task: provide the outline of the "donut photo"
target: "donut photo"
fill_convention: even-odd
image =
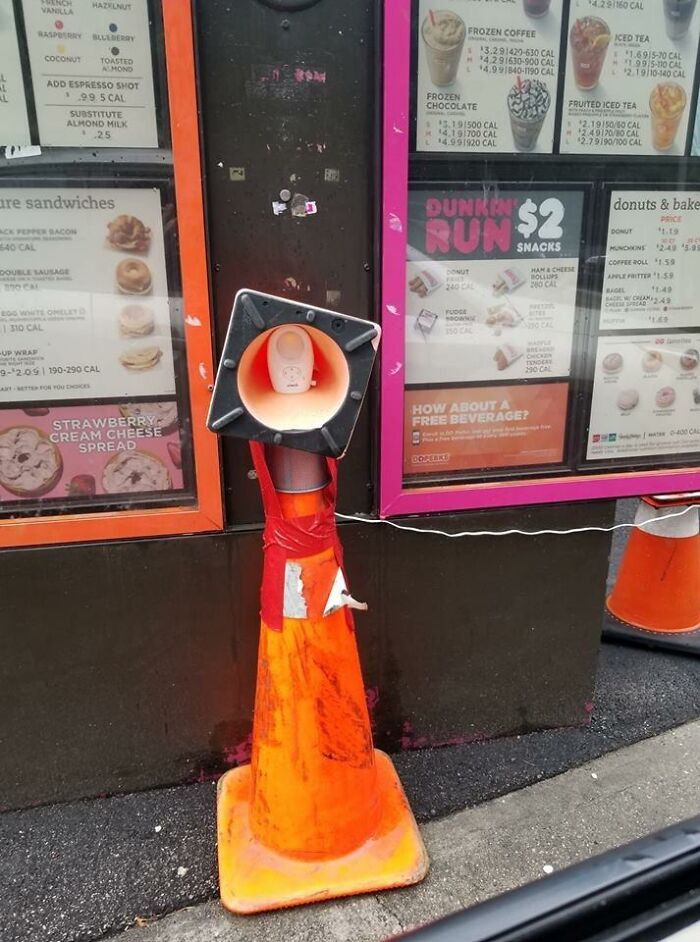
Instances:
[[[624,363],[623,357],[619,353],[615,352],[606,355],[602,362],[602,368],[605,373],[609,375],[616,374],[622,371]]]
[[[107,225],[107,241],[110,246],[118,250],[130,252],[144,253],[149,250],[151,239],[151,231],[141,220],[134,216],[122,213]]]
[[[663,358],[660,352],[652,350],[653,351],[648,351],[644,354],[642,362],[643,368],[646,372],[658,372],[663,364]]]
[[[150,293],[152,289],[152,277],[151,272],[147,264],[139,259],[130,258],[124,260],[117,265],[115,275],[117,289],[120,293],[130,295],[145,295]]]
[[[619,409],[624,412],[632,411],[639,404],[639,394],[637,390],[633,389],[628,389],[620,392],[617,398],[616,402]]]
[[[680,356],[680,365],[683,370],[687,372],[693,371],[697,369],[700,362],[700,354],[696,348],[689,348]]]
[[[127,453],[114,455],[107,463],[102,472],[102,487],[105,493],[112,494],[165,491],[172,489],[172,481],[168,469],[162,460],[155,455],[142,451],[135,451]]]
[[[665,409],[672,407],[676,399],[676,393],[674,387],[666,386],[657,391],[655,398],[655,401],[658,408]]]
[[[32,426],[13,426],[0,431],[0,485],[13,494],[20,497],[36,498],[46,494],[54,488],[60,479],[63,471],[63,461],[60,451],[41,430]]]

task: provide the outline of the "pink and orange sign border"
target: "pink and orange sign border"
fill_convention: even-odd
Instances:
[[[382,235],[382,288],[381,297],[383,332],[381,356],[381,429],[380,514],[384,517],[412,514],[596,499],[616,498],[661,493],[688,492],[700,489],[700,468],[621,472],[477,483],[406,489],[403,484],[404,378],[405,362],[405,278],[410,116],[411,0],[384,0],[384,78]]]

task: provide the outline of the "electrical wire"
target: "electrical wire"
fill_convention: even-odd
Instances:
[[[517,535],[524,536],[568,535],[591,532],[607,533],[624,529],[644,529],[648,527],[654,527],[663,521],[683,516],[696,508],[696,504],[689,504],[679,511],[651,519],[642,523],[621,523],[606,527],[582,527],[563,530],[547,529],[532,531],[513,529],[496,531],[486,530],[471,530],[451,533],[447,531],[431,528],[423,528],[400,524],[385,518],[378,518],[355,515],[348,515],[336,512],[335,516],[341,520],[372,524],[383,524],[402,531],[441,536],[451,539],[466,537],[496,537]]]

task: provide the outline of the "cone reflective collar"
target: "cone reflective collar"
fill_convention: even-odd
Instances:
[[[218,434],[293,448],[337,458],[342,456],[347,448],[364,398],[379,343],[380,327],[373,322],[245,289],[237,294],[215,384],[207,427]],[[266,338],[270,331],[287,323],[303,327],[311,336],[320,370],[316,386],[308,394],[276,400],[285,406],[286,412],[272,419],[274,391],[262,388],[261,372]]]

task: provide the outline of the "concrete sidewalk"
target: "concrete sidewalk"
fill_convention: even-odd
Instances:
[[[547,781],[425,825],[422,829],[433,865],[425,884],[409,889],[254,917],[232,917],[215,902],[181,911],[159,921],[113,936],[124,942],[251,942],[283,939],[287,942],[377,942],[495,895],[700,812],[700,795],[697,780],[700,758],[700,720],[613,753]]]

